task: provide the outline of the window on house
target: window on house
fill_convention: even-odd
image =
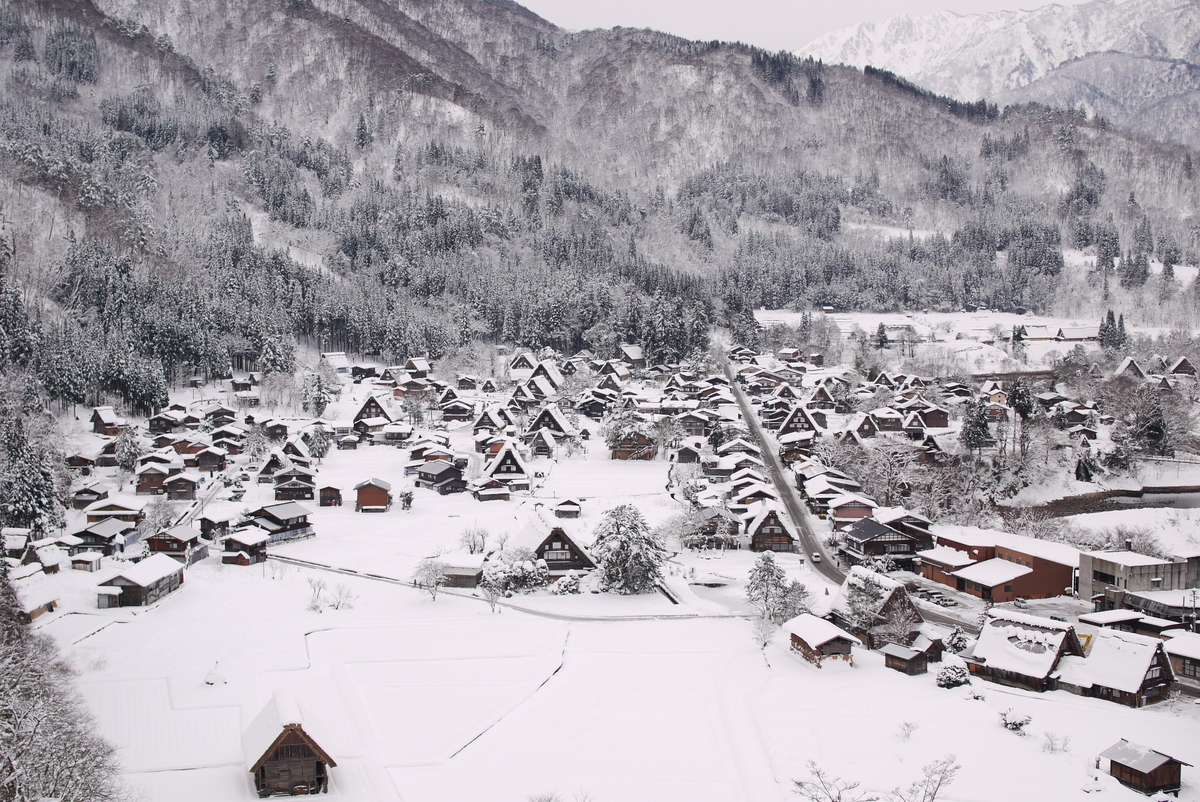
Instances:
[[[573,558],[569,550],[562,549],[564,550],[547,550],[544,555],[544,559],[548,561],[567,561]]]
[[[1147,672],[1145,679],[1149,680],[1159,678],[1162,674],[1162,670],[1160,666],[1155,666],[1150,668]]]
[[[1184,659],[1182,672],[1184,676],[1195,678],[1200,678],[1200,661],[1188,659]]]
[[[1115,575],[1097,570],[1093,570],[1093,581],[1113,585],[1118,585]]]
[[[1004,586],[1004,591],[1007,592],[1013,592],[1013,585],[1009,584]]]

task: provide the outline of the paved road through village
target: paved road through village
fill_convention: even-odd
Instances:
[[[800,543],[799,548],[805,558],[810,560],[814,552],[822,555],[821,562],[813,564],[814,570],[839,586],[844,580],[846,574],[835,563],[822,541],[812,529],[807,512],[797,495],[790,471],[785,470],[777,452],[763,432],[757,415],[736,381],[730,364],[726,362],[723,367],[748,429],[758,442],[768,471],[783,504],[796,527]],[[976,626],[941,612],[928,609],[925,605],[921,605],[922,616],[928,621],[949,627],[960,626],[969,631],[977,631]]]

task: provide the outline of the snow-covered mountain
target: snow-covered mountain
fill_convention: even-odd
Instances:
[[[1004,11],[967,15],[947,11],[925,16],[900,16],[881,23],[867,23],[826,34],[800,49],[800,53],[817,57],[828,63],[842,63],[861,67],[868,64],[892,71],[938,93],[966,100],[988,98],[1028,86],[1067,62],[1096,53],[1114,51],[1132,56],[1200,63],[1200,3],[1195,0],[1095,0],[1077,5],[1048,5],[1029,11]]]

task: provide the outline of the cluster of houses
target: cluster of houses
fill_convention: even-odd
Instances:
[[[1121,378],[1141,384],[1152,384],[1165,391],[1176,389],[1181,381],[1195,382],[1198,371],[1187,356],[1171,357],[1155,354],[1143,363],[1139,363],[1133,356],[1127,356],[1112,373],[1113,378]]]

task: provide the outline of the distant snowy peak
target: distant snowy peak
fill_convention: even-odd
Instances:
[[[946,11],[924,16],[900,16],[881,23],[867,23],[826,34],[798,51],[829,62],[886,68],[938,93],[970,101],[1028,85],[1069,60],[1100,52],[1115,51],[1132,55],[1196,61],[1200,48],[1200,0],[1094,0],[1074,6],[1048,5],[1029,11],[1003,11],[966,15]]]

